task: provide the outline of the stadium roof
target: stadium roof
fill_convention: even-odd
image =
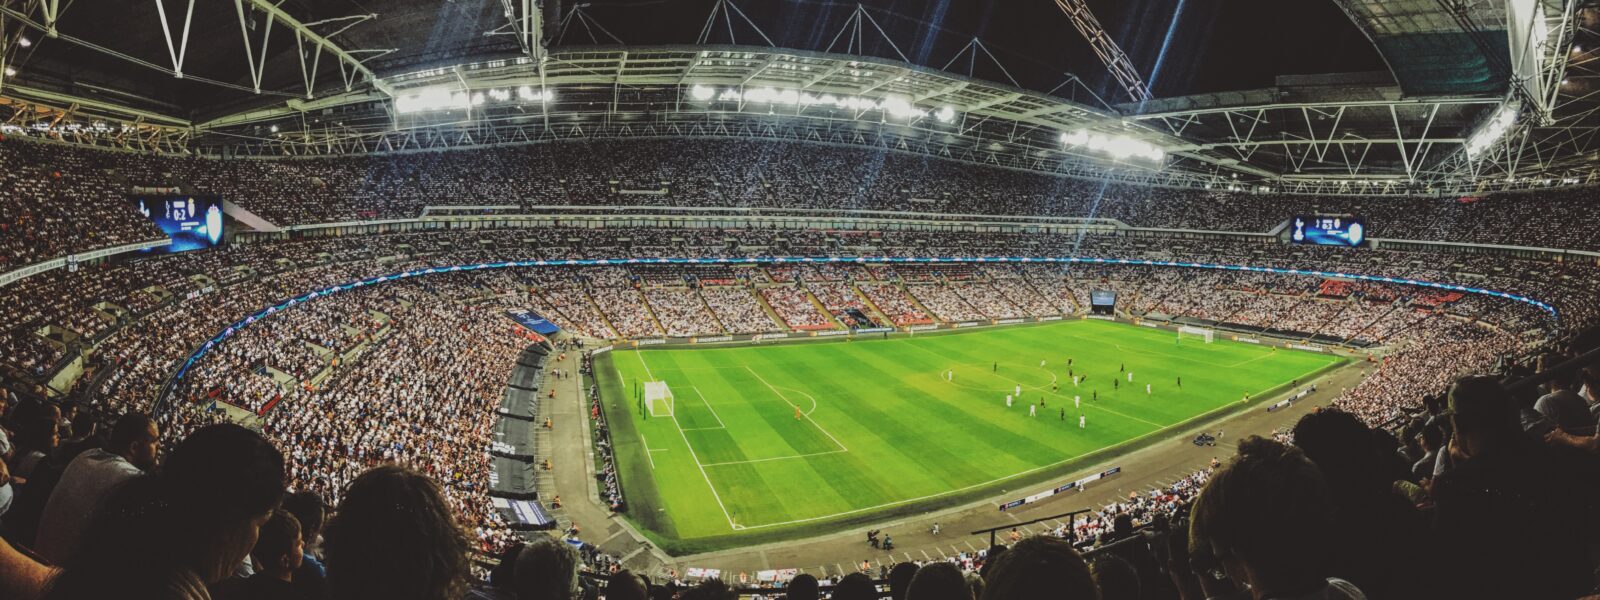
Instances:
[[[1366,36],[1372,45],[1345,62],[1260,58],[1225,76],[1178,54],[1221,52],[1258,21],[1216,25],[1221,7],[1186,8],[1176,0],[1091,4],[1158,92],[1156,100],[1129,103],[1055,6],[947,0],[911,17],[863,5],[731,0],[663,0],[592,5],[528,0],[425,2],[383,0],[84,3],[34,0],[2,9],[8,64],[22,67],[0,90],[11,123],[72,140],[149,148],[280,154],[317,154],[433,148],[572,137],[694,135],[764,136],[872,145],[1032,169],[1163,183],[1311,191],[1457,192],[1591,182],[1595,106],[1586,81],[1557,83],[1579,74],[1587,55],[1569,49],[1586,34],[1575,5],[1558,0],[1318,0],[1326,32],[1305,34],[1305,43],[1331,45]],[[462,92],[462,110],[398,110],[441,90]],[[1510,104],[1517,122],[1470,154],[1464,148],[1498,118]],[[1378,69],[1327,77],[1292,75],[1301,68]],[[1538,24],[1535,43],[1519,40],[1514,22]],[[1190,39],[1208,10],[1215,39]],[[1163,149],[1162,161],[1137,159],[1142,143]],[[1069,57],[1053,63],[1028,57],[1028,50]],[[1289,45],[1287,54],[1316,56],[1315,48]],[[1248,56],[1284,54],[1269,48],[1250,48]],[[1152,19],[1168,7],[1176,17]],[[1219,81],[1246,87],[1216,89]]]

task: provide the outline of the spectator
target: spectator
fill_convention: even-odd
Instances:
[[[649,600],[649,585],[639,576],[626,569],[621,569],[609,576],[604,592],[606,600]]]
[[[1566,377],[1557,377],[1549,381],[1548,393],[1537,399],[1533,408],[1566,432],[1578,436],[1586,436],[1595,432],[1594,416],[1590,412],[1588,403],[1572,389]]]
[[[933,562],[914,571],[913,576],[907,586],[904,596],[905,600],[973,600],[971,590],[960,569],[952,562]],[[891,580],[891,591],[893,586]]]
[[[858,572],[848,574],[835,584],[831,598],[833,600],[876,600],[878,593],[872,579],[864,573]]]
[[[1588,594],[1594,586],[1593,572],[1586,559],[1586,540],[1593,539],[1597,476],[1591,468],[1520,434],[1508,392],[1494,378],[1479,376],[1459,379],[1449,392],[1449,412],[1456,435],[1449,448],[1454,467],[1436,478],[1431,490],[1435,501],[1434,528],[1451,573],[1444,594],[1465,597],[1572,598]],[[1486,537],[1482,524],[1507,515],[1518,515],[1518,525]]]
[[[679,595],[679,600],[738,600],[738,595],[719,578],[714,577],[705,580]]]
[[[1101,596],[1084,560],[1068,541],[1048,536],[1033,536],[1022,540],[993,561],[993,567],[987,576],[983,600],[1036,600],[1055,599],[1076,600],[1080,599],[1095,600]]]
[[[1100,553],[1089,564],[1090,570],[1099,589],[1102,600],[1140,600],[1140,575],[1128,561],[1110,553]]]
[[[294,517],[301,532],[303,556],[300,565],[293,574],[293,584],[301,597],[313,600],[327,597],[326,571],[322,563],[316,556],[316,549],[321,533],[325,517],[325,507],[320,497],[316,493],[302,491],[290,494],[284,501],[282,508]]]
[[[908,587],[918,570],[918,564],[911,562],[903,562],[895,565],[889,572],[888,580],[891,600],[905,600]]]
[[[230,576],[256,544],[259,527],[269,519],[283,494],[284,468],[281,454],[257,434],[236,425],[204,426],[175,446],[160,476],[141,475],[117,486],[51,586],[48,598],[61,600],[118,597],[141,598],[208,599],[206,587]]]
[[[580,583],[577,572],[578,558],[572,547],[551,536],[541,535],[528,542],[516,559],[516,587],[518,600],[572,600],[577,597]]]
[[[1428,578],[1419,574],[1421,560],[1433,556],[1421,543],[1427,538],[1426,523],[1411,502],[1394,492],[1394,483],[1399,476],[1389,467],[1395,455],[1378,445],[1374,432],[1350,414],[1337,409],[1324,409],[1303,416],[1293,429],[1295,446],[1321,471],[1333,509],[1333,527],[1322,533],[1328,561],[1328,573],[1347,580],[1375,599],[1425,596],[1428,590],[1417,586]]]
[[[261,526],[259,536],[250,554],[254,564],[254,574],[246,578],[229,579],[213,587],[213,599],[218,600],[306,600],[294,583],[294,575],[302,564],[304,553],[302,531],[298,522],[292,514],[280,509],[273,512],[272,516]]]
[[[1414,480],[1419,482],[1432,477],[1434,467],[1445,440],[1443,424],[1431,422],[1424,425],[1417,437],[1424,452],[1423,456],[1412,465],[1412,475]]]
[[[71,557],[84,530],[95,518],[98,506],[116,486],[153,468],[156,462],[159,433],[153,420],[143,414],[129,413],[119,418],[113,428],[106,448],[86,451],[69,464],[47,502],[39,522],[36,549],[42,557],[56,564],[64,564]]]
[[[1256,599],[1276,598],[1364,599],[1362,592],[1346,580],[1327,577],[1328,549],[1325,544],[1332,534],[1334,508],[1325,479],[1317,467],[1296,448],[1252,435],[1240,443],[1237,456],[1213,473],[1192,508],[1191,553],[1214,556],[1228,576],[1247,587]]]
[[[416,472],[399,466],[383,466],[369,470],[353,480],[325,533],[324,548],[330,595],[341,600],[389,600],[455,598],[464,593],[469,572],[466,541],[435,481]]]
[[[819,586],[817,579],[813,575],[802,573],[793,578],[785,590],[785,600],[818,600],[819,596],[818,592]]]

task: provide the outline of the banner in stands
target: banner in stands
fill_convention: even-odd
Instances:
[[[1040,501],[1049,497],[1076,489],[1081,489],[1090,483],[1120,473],[1121,467],[1113,467],[1103,471],[1072,482],[1065,483],[1053,489],[1040,492],[1024,498],[1004,503],[998,506],[1000,511],[1005,511]]]
[[[516,311],[508,310],[507,315],[512,319],[527,328],[539,334],[548,336],[560,332],[559,328],[549,321],[536,313],[531,311]]]

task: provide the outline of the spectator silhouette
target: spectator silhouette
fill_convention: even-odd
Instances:
[[[425,600],[460,597],[465,591],[469,570],[466,541],[435,481],[403,466],[379,466],[359,475],[350,485],[332,520],[328,523],[324,536],[324,554],[331,596],[341,600]]]

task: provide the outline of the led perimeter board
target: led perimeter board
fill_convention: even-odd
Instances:
[[[148,253],[175,253],[212,248],[220,244],[223,238],[224,222],[222,200],[219,196],[135,196],[131,199],[137,210],[170,237],[170,245],[149,249]]]
[[[1363,217],[1346,215],[1297,215],[1292,219],[1290,239],[1293,243],[1353,247],[1361,246],[1366,239],[1366,225]]]

